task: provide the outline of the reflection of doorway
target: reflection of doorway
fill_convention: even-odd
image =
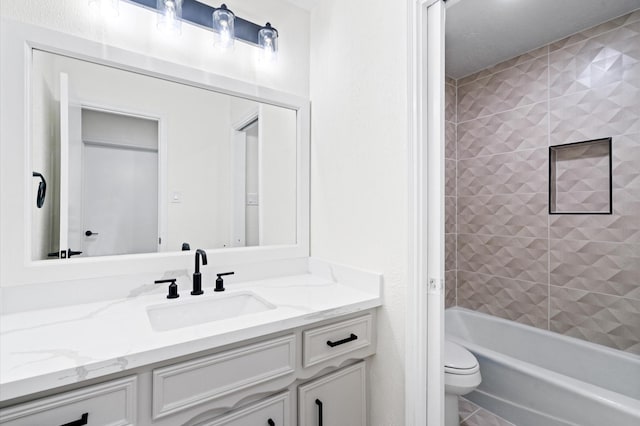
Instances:
[[[72,175],[80,176],[80,186],[70,182],[70,214],[69,233],[70,241],[76,241],[84,256],[98,256],[158,252],[158,121],[128,115],[81,108],[81,140],[72,141],[71,154],[74,150],[80,161],[71,162]],[[79,168],[73,164],[81,164]]]
[[[233,198],[234,202],[232,216],[232,247],[260,246],[260,141],[258,108],[248,113],[241,119],[233,125],[233,141],[232,152]]]
[[[245,191],[245,246],[255,246],[259,245],[259,187],[258,164],[258,151],[259,147],[258,142],[258,121],[256,120],[242,130],[246,133],[245,148],[245,180],[246,184]]]

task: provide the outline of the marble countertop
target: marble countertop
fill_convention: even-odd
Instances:
[[[304,274],[227,285],[226,293],[214,293],[209,286],[199,300],[250,291],[277,307],[266,311],[161,332],[153,330],[147,314],[147,307],[160,304],[183,304],[196,300],[184,286],[180,289],[181,298],[166,300],[166,288],[152,288],[152,292],[126,298],[14,313],[0,317],[0,402],[42,391],[139,367],[153,363],[305,325],[334,317],[380,306],[381,300],[379,288],[369,289],[360,284],[352,285],[338,282],[335,278]]]

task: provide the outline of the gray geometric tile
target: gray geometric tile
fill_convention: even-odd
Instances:
[[[551,144],[554,145],[621,135],[640,132],[640,79],[635,82],[618,81],[602,87],[583,91],[550,100],[550,116]]]
[[[510,237],[468,234],[458,234],[457,247],[458,253],[457,260],[458,270],[473,272],[478,272],[501,277],[544,283],[548,283],[548,240],[541,238]]]
[[[480,408],[479,406],[463,397],[459,397],[459,421],[461,422],[466,419]]]
[[[620,27],[606,33],[572,45],[554,52],[549,56],[550,68],[550,93],[551,97],[563,96],[584,90],[597,88],[621,81],[627,81],[631,82],[640,78],[640,22],[623,27]]]
[[[545,100],[547,96],[547,82],[548,76],[547,57],[542,57],[518,64],[512,67],[489,76],[458,87],[458,121],[461,122],[527,105]]]
[[[457,231],[456,218],[456,196],[445,196],[445,233],[454,233]]]
[[[445,274],[445,308],[456,306],[456,271],[446,271]]]
[[[459,306],[540,328],[547,329],[548,325],[548,284],[497,277],[485,274],[459,270],[457,277],[458,281],[457,300]]]
[[[445,194],[449,194],[452,195],[456,194],[456,174],[457,160],[445,159]]]
[[[457,121],[456,116],[456,87],[453,85],[445,84],[445,121],[453,122],[455,123]]]
[[[551,286],[550,313],[550,322],[551,330],[560,333],[633,353],[640,354],[640,301],[585,291]]]
[[[558,286],[591,291],[640,300],[640,244],[626,244],[591,241],[559,240],[551,239],[550,244],[550,284]]]
[[[459,426],[515,426],[513,423],[509,422],[494,414],[486,410],[481,408],[466,419]]]
[[[457,228],[459,233],[527,237],[548,238],[548,193],[544,193],[535,193],[492,195],[462,196],[458,198]]]
[[[548,191],[548,148],[527,150],[461,160],[458,161],[458,175],[457,190],[459,196],[507,194],[520,193],[543,193]]]
[[[640,167],[637,166],[640,164],[640,133],[635,133],[614,137],[612,141],[612,148],[613,188],[640,189]],[[640,191],[639,194],[635,199],[640,201]]]
[[[585,240],[632,243],[640,243],[640,215],[636,212],[640,211],[640,201],[620,201],[620,193],[624,193],[631,197],[630,192],[622,190],[614,190],[614,215],[550,215],[550,238],[562,239]],[[615,209],[626,211],[626,213],[617,213]]]
[[[456,135],[457,125],[453,122],[445,121],[445,159],[457,159],[456,150]]]
[[[634,22],[640,21],[640,10],[635,11],[623,16],[606,22],[569,36],[551,44],[550,47],[551,51],[563,48],[575,43],[594,37],[611,30]]]
[[[445,271],[451,271],[456,270],[456,234],[445,234]]]
[[[547,101],[476,119],[459,123],[457,129],[458,159],[509,152],[524,149],[540,148],[548,146],[548,126]]]

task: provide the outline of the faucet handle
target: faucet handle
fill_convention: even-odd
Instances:
[[[154,281],[154,284],[171,283],[168,288],[168,293],[166,297],[169,299],[179,298],[178,289],[178,287],[176,283],[177,278],[172,278],[168,279],[158,280]]]
[[[232,275],[235,273],[233,272],[228,272],[224,273],[219,273],[215,275],[217,275],[216,284],[214,291],[218,292],[225,291],[223,279],[222,277],[225,276]]]

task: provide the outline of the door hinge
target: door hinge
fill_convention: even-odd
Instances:
[[[444,286],[443,280],[442,279],[430,278],[428,282],[427,291],[428,294],[442,294]]]

